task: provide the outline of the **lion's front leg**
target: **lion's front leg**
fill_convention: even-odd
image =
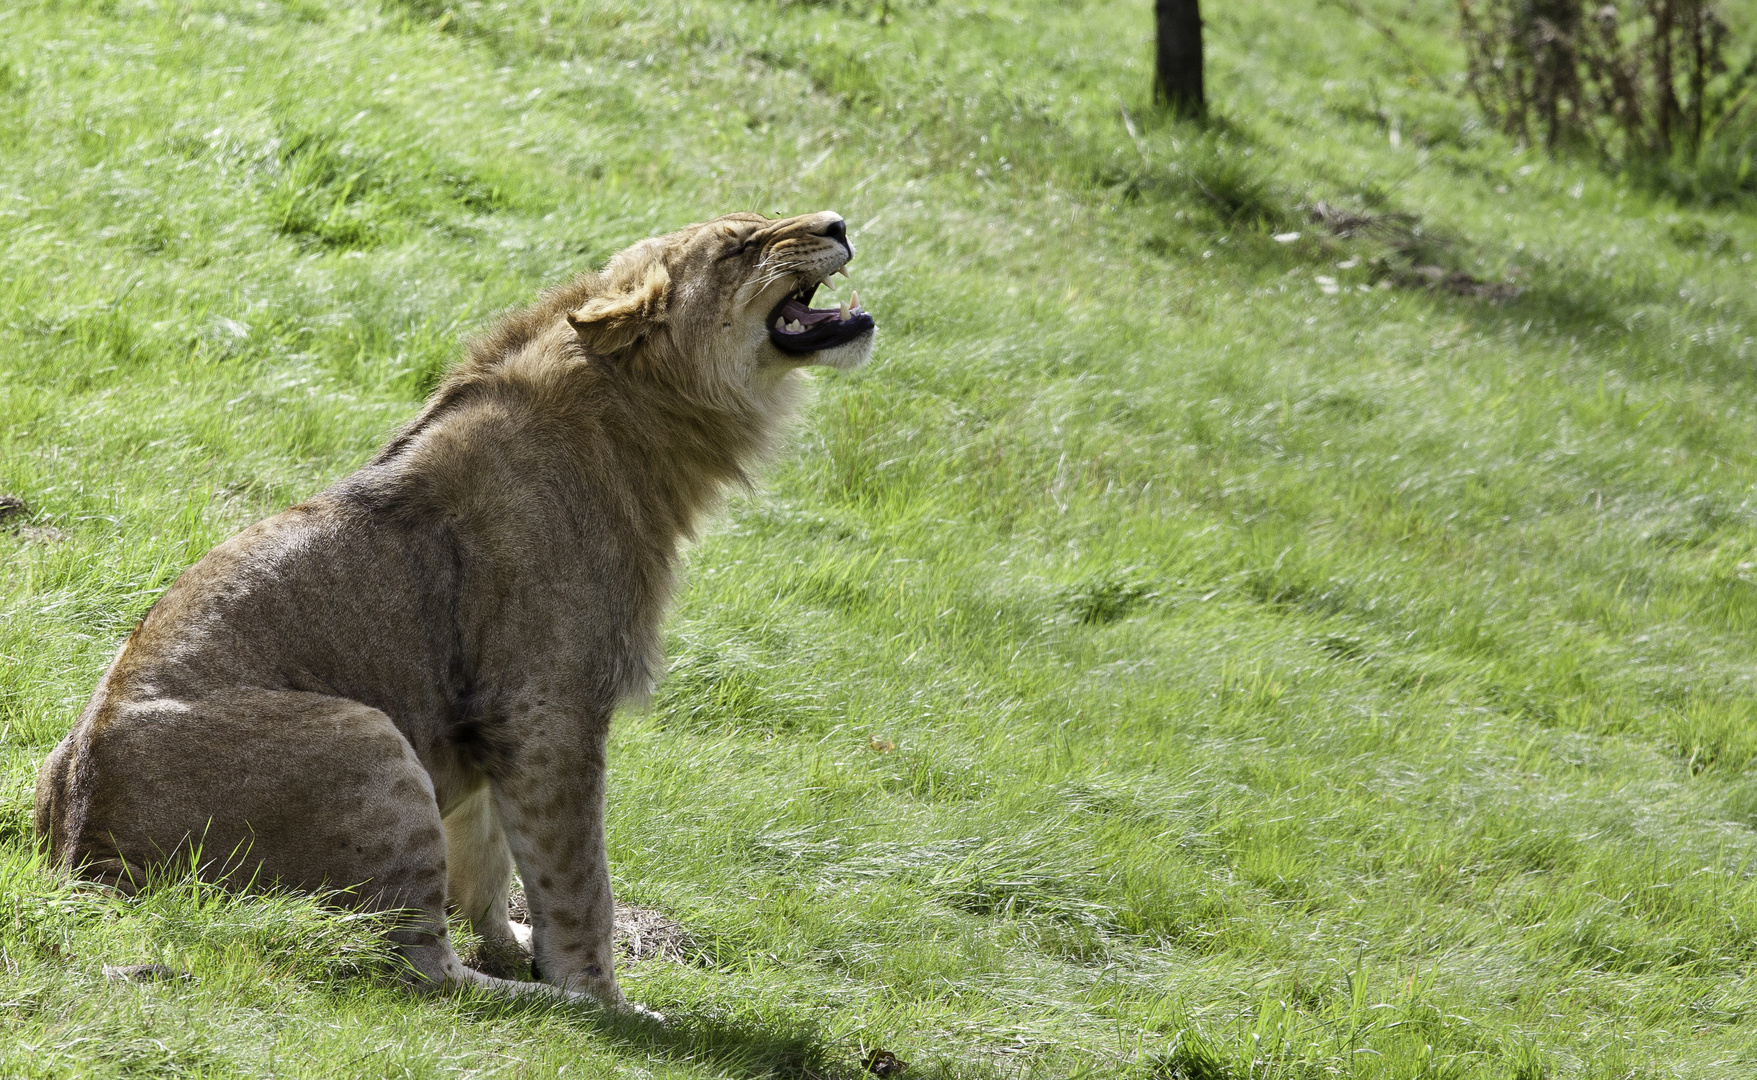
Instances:
[[[524,763],[493,784],[495,806],[523,880],[532,927],[533,974],[542,981],[585,993],[614,1008],[628,1008],[613,972],[613,906],[604,829],[605,731],[565,749],[553,746],[529,747],[519,756]]]
[[[510,977],[524,965],[529,949],[530,927],[510,922],[508,915],[508,897],[514,862],[495,809],[492,792],[486,785],[457,804],[444,818],[449,907],[469,921],[472,930],[483,939],[481,948],[472,959],[472,966],[490,974]]]

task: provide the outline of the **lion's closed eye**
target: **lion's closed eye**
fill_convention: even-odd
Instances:
[[[719,261],[743,255],[750,250],[751,234],[743,229],[730,226],[724,226],[717,230],[721,248],[715,259]]]

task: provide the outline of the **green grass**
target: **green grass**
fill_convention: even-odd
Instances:
[[[852,1076],[875,1046],[911,1061],[909,1077],[1748,1077],[1757,1066],[1757,405],[1757,208],[1694,205],[1509,145],[1342,6],[1309,0],[1208,4],[1212,126],[1176,125],[1149,105],[1150,5],[1139,0],[591,3],[15,2],[0,18],[0,488],[33,508],[0,534],[0,1076]],[[79,710],[116,644],[174,575],[231,532],[347,473],[414,409],[473,328],[641,236],[731,210],[823,210],[847,214],[860,254],[852,270],[882,335],[868,370],[825,375],[792,446],[695,546],[670,635],[672,674],[649,709],[620,718],[613,758],[611,858],[620,896],[679,918],[702,948],[698,963],[628,966],[624,988],[675,1019],[663,1031],[619,1024],[589,1010],[403,995],[364,926],[296,898],[231,898],[176,881],[129,903],[58,886],[31,857],[29,804],[36,765]],[[1428,71],[1457,71],[1448,2],[1376,2]],[[1316,204],[1417,217],[1420,235],[1331,236],[1307,217]],[[1415,263],[1521,287],[1505,304],[1409,286]],[[139,987],[103,981],[101,965],[147,961],[188,969],[197,981]]]

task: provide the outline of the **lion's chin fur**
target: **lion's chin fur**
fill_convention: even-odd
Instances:
[[[869,333],[859,338],[837,347],[812,354],[812,364],[845,371],[855,370],[865,365],[870,358],[875,334]]]

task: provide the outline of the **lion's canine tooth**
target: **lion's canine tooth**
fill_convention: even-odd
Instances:
[[[856,311],[860,310],[860,302],[857,290],[852,290],[849,302],[850,307]]]
[[[851,274],[845,265],[833,272],[851,280]]]
[[[775,324],[775,330],[785,330],[786,326],[785,319],[778,317]]]

